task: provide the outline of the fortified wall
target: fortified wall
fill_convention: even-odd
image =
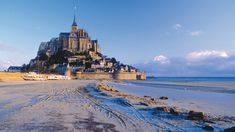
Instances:
[[[22,77],[26,74],[20,73],[12,73],[4,72],[0,72],[0,81],[21,81],[24,79]]]
[[[119,73],[114,73],[114,79],[121,80],[137,80],[137,74],[134,72],[117,72]]]
[[[113,78],[119,80],[146,80],[146,74],[142,72],[117,72],[119,73],[114,73]]]
[[[120,80],[146,80],[146,74],[141,72],[125,72],[109,73],[97,73],[81,72],[77,72],[76,78],[81,79],[105,79],[109,80],[113,79]]]
[[[109,80],[113,79],[113,74],[111,73],[96,73],[82,72],[77,72],[76,78],[81,79],[104,79]]]

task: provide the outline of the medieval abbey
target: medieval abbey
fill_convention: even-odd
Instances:
[[[134,67],[127,65],[121,63],[114,58],[109,58],[101,53],[101,49],[98,43],[98,40],[92,40],[87,32],[83,29],[79,27],[76,21],[76,16],[74,15],[73,21],[70,32],[63,32],[59,34],[59,37],[53,38],[49,41],[41,43],[39,47],[38,53],[36,58],[32,59],[27,66],[26,71],[32,71],[49,74],[64,74],[68,73],[76,78],[93,79],[111,79],[130,80],[134,80],[138,79],[145,80],[146,76],[144,72],[140,72],[139,70]]]
[[[73,24],[72,25],[71,32],[69,33],[60,33],[59,38],[59,40],[62,45],[63,50],[67,50],[71,52],[81,52],[88,51],[88,50],[100,53],[101,52],[99,46],[98,41],[96,40],[91,40],[91,39],[88,33],[83,29],[79,29],[79,28],[76,21],[76,17],[74,16]]]

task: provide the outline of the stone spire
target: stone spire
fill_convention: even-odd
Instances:
[[[77,33],[78,31],[78,26],[76,20],[77,15],[76,17],[77,7],[75,1],[74,2],[74,17],[72,27],[72,31],[73,33]]]
[[[73,27],[77,26],[76,19],[77,15],[76,17],[77,11],[77,5],[76,0],[74,0],[74,17],[72,26],[75,26]]]
[[[76,16],[74,14],[74,18],[72,26],[77,26],[76,20]]]

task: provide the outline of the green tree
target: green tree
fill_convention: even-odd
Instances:
[[[91,63],[90,62],[86,62],[85,65],[85,69],[91,68]]]
[[[111,58],[111,62],[114,64],[117,63],[116,59],[115,58]]]

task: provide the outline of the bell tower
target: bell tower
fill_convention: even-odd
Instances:
[[[78,31],[78,26],[76,22],[76,16],[74,14],[74,18],[72,26],[72,31],[73,33],[77,33]]]
[[[74,1],[74,17],[72,27],[71,33],[78,33],[78,26],[76,20],[77,14],[76,16],[77,12],[77,5],[78,3],[77,2],[79,1],[75,0]]]

